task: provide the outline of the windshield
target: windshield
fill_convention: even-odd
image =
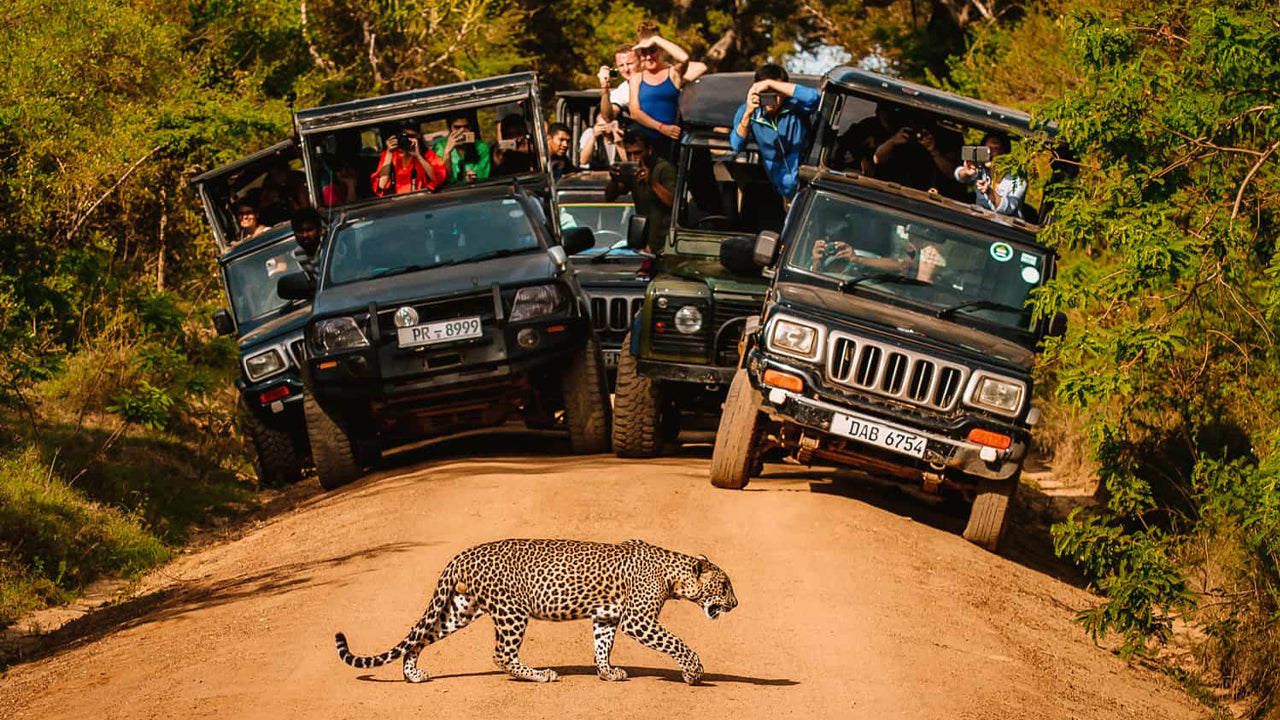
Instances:
[[[634,211],[633,205],[618,203],[562,203],[560,207],[561,213],[561,226],[564,230],[584,226],[592,228],[595,239],[595,245],[579,254],[588,255],[603,252],[621,243],[625,247],[628,222]]]
[[[406,213],[356,221],[343,227],[332,240],[328,253],[327,284],[339,284],[537,249],[541,247],[532,224],[518,200],[506,198],[414,210]]]
[[[887,294],[925,305],[948,316],[969,318],[1026,331],[1032,330],[1030,310],[1024,307],[1031,291],[1045,280],[1047,261],[1045,251],[963,231],[859,203],[852,199],[822,192],[815,196],[789,253],[788,268],[840,282],[847,292]]]
[[[725,149],[693,146],[684,149],[683,196],[678,199],[678,227],[685,229],[754,234],[762,229],[781,231],[785,213],[784,200],[774,189],[762,166],[752,153],[733,153]]]
[[[277,295],[277,281],[282,275],[302,271],[293,253],[298,247],[294,239],[290,238],[269,246],[229,263],[226,267],[226,278],[236,320],[241,324],[254,321],[284,306],[288,302]]]

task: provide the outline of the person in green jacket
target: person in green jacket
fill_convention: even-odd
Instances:
[[[434,142],[433,149],[436,155],[443,159],[446,168],[448,184],[462,184],[488,179],[491,168],[490,147],[476,134],[476,124],[471,116],[467,114],[449,115],[448,122],[449,135]]]

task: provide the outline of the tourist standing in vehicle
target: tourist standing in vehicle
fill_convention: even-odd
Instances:
[[[637,65],[636,53],[632,45],[623,45],[614,52],[615,67],[601,66],[597,75],[601,88],[600,115],[608,121],[616,121],[623,112],[627,112],[630,100],[630,91],[629,80]],[[622,80],[621,84],[613,89],[610,84],[612,75],[615,70]]]
[[[601,115],[597,115],[595,124],[583,133],[579,146],[579,167],[595,170],[603,170],[613,163],[627,159],[622,143],[623,133],[617,121],[608,121]]]
[[[636,214],[647,218],[647,244],[650,251],[656,255],[662,250],[670,223],[677,169],[669,161],[656,155],[647,134],[641,128],[632,128],[625,134],[623,143],[627,155],[635,164],[626,166],[616,165],[610,168],[610,179],[605,188],[605,202],[612,202],[623,193],[630,192],[634,203]]]
[[[319,266],[319,251],[323,235],[323,222],[319,213],[311,207],[306,207],[298,210],[294,215],[291,221],[291,225],[298,247],[292,253],[294,258],[313,284],[318,276]]]
[[[547,132],[547,139],[549,158],[549,167],[553,177],[558,181],[564,174],[577,171],[569,152],[572,143],[570,130],[568,126],[562,123],[557,122],[549,124]]]
[[[1020,214],[1028,183],[1020,177],[1011,173],[998,176],[993,174],[993,168],[990,162],[981,165],[966,161],[955,169],[954,174],[955,180],[961,183],[973,183],[975,192],[974,203],[984,208],[1002,214],[1016,216]],[[1009,137],[999,132],[988,132],[981,144],[989,148],[992,159],[1010,152],[1011,147]]]
[[[672,157],[672,141],[680,139],[681,129],[677,124],[680,92],[685,85],[705,73],[707,67],[701,63],[691,63],[687,51],[659,35],[657,24],[651,20],[642,22],[637,30],[638,39],[635,49],[640,66],[629,80],[630,93],[629,106],[632,119],[646,129],[654,149],[662,158]],[[664,51],[671,57],[675,64],[667,64],[662,57]]]
[[[385,140],[385,148],[379,159],[377,167],[371,178],[374,194],[380,197],[388,193],[397,194],[427,189],[436,191],[445,181],[445,167],[438,154],[429,149],[423,150],[423,142],[416,130],[405,126],[398,132],[389,134]]]
[[[516,113],[511,113],[502,118],[498,125],[497,147],[493,150],[492,159],[491,177],[497,177],[532,172],[535,165],[535,159],[531,150],[532,144],[523,115]]]
[[[812,137],[811,115],[818,107],[820,93],[815,89],[789,82],[788,73],[779,65],[770,63],[761,66],[755,73],[755,81],[748,91],[745,103],[738,109],[734,119],[734,128],[730,135],[730,146],[736,152],[742,151],[749,139],[755,141],[763,165],[775,189],[788,200],[794,196],[798,188],[799,167],[809,149]]]
[[[447,183],[452,184],[468,183],[486,179],[490,176],[491,162],[489,145],[481,139],[476,131],[476,124],[471,116],[465,113],[452,115],[448,118],[449,135],[436,141],[432,149],[444,160],[447,173]]]

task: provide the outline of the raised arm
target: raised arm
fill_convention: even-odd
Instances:
[[[690,62],[690,55],[685,49],[671,41],[658,35],[653,35],[638,42],[636,46],[638,49],[652,46],[657,46],[670,56],[675,70],[671,76],[673,81],[679,89],[686,82],[690,82],[706,72],[706,64],[696,63],[702,69],[690,77],[689,75],[693,69]]]
[[[604,117],[607,122],[616,119],[616,115],[615,108],[611,100],[610,73],[609,65],[602,65],[599,70],[597,76],[599,80],[601,89],[600,106],[600,115]]]

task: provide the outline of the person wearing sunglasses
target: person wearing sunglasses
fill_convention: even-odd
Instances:
[[[639,67],[629,80],[630,93],[629,106],[632,119],[646,130],[658,155],[670,158],[672,142],[681,136],[681,130],[677,122],[680,92],[684,86],[700,77],[707,69],[705,63],[691,62],[688,51],[661,36],[656,22],[647,19],[637,27],[638,40],[635,46]],[[664,51],[675,63],[669,65],[663,57]]]

